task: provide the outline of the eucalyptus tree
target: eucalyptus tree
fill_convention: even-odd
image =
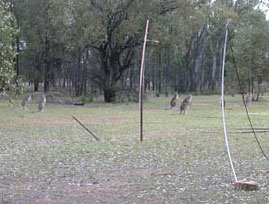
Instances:
[[[164,78],[166,78],[162,84],[167,84],[167,82],[176,90],[182,92],[190,91],[195,92],[206,90],[210,87],[215,90],[217,83],[218,74],[220,69],[220,54],[222,50],[222,36],[223,29],[226,19],[234,14],[227,6],[217,2],[213,4],[211,1],[177,1],[179,5],[177,9],[169,13],[165,16],[158,16],[159,21],[161,24],[158,30],[162,39],[166,42],[161,44],[162,49],[158,48],[160,52],[160,58],[165,67]],[[167,61],[167,57],[171,59]]]
[[[17,32],[16,23],[16,21],[14,17],[11,12],[6,8],[9,6],[2,1],[0,1],[0,20],[1,18],[0,25],[0,94],[5,94],[7,90],[12,91],[20,91],[19,82],[16,73],[14,69],[14,58],[16,54],[16,50],[14,46],[14,37]]]
[[[173,60],[174,67],[177,66],[177,68],[173,69],[173,72],[176,72],[176,77],[175,81],[176,85],[178,91],[200,91],[203,84],[205,70],[204,69],[205,65],[206,47],[208,40],[210,32],[209,21],[208,16],[210,9],[210,1],[183,1],[175,12],[172,13],[172,21],[173,23],[171,27],[172,33],[172,40],[171,44],[174,48],[173,47],[174,52],[172,53],[177,53],[177,60]]]
[[[88,6],[88,10],[92,19],[86,27],[92,32],[89,32],[89,41],[86,45],[97,52],[99,56],[99,72],[97,72],[97,77],[102,87],[105,101],[107,102],[111,102],[115,100],[117,89],[118,91],[118,83],[125,71],[134,65],[134,60],[136,49],[142,42],[145,23],[147,18],[154,18],[154,14],[163,14],[176,8],[177,8],[177,1],[169,1],[153,0],[155,1],[129,0],[116,1],[108,0],[93,0],[89,1],[83,1],[85,2],[84,6]]]
[[[235,29],[233,38],[232,43],[236,66],[238,67],[242,83],[248,92],[254,94],[255,90],[257,93],[257,101],[259,97],[261,89],[261,84],[269,80],[268,69],[269,61],[266,55],[269,49],[269,25],[268,21],[266,21],[264,13],[259,10],[252,9],[248,9],[241,17]]]
[[[230,1],[216,1],[210,5],[210,10],[208,16],[209,37],[207,46],[206,59],[205,67],[207,67],[204,83],[205,81],[204,86],[205,90],[214,91],[218,90],[221,83],[221,73],[223,52],[224,38],[224,26],[228,18],[232,18],[232,24],[229,26],[231,31],[238,20],[238,15],[235,11],[234,6],[234,1]],[[234,88],[233,81],[231,81],[235,75],[231,75],[229,83],[228,89]]]
[[[128,69],[132,64],[132,60],[134,56],[134,48],[140,44],[143,25],[137,10],[135,9],[138,4],[135,0],[113,1],[96,1],[92,0],[89,6],[90,11],[95,17],[95,21],[92,26],[93,30],[89,46],[94,49],[99,53],[100,69],[101,76],[98,77],[102,80],[102,87],[104,95],[104,100],[107,102],[111,102],[115,100],[117,83],[120,79],[124,71]]]
[[[38,91],[38,84],[43,81],[44,85],[44,92],[49,91],[51,84],[55,78],[55,70],[59,69],[61,64],[60,56],[63,51],[63,37],[65,30],[63,27],[64,18],[62,18],[62,14],[64,11],[62,5],[62,1],[52,0],[28,0],[30,1],[22,0],[13,0],[12,3],[14,5],[13,9],[17,19],[19,20],[20,35],[20,43],[23,45],[20,54],[21,56],[22,74],[26,76],[29,81],[35,83],[35,90]]]

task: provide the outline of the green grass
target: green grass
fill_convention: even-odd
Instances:
[[[74,203],[173,203],[269,203],[268,161],[264,159],[252,134],[240,134],[238,128],[249,128],[247,117],[242,104],[240,96],[226,98],[226,121],[231,151],[238,179],[247,179],[257,181],[259,185],[259,190],[252,192],[236,191],[232,184],[234,180],[227,156],[224,140],[221,113],[218,96],[194,96],[192,106],[187,116],[179,115],[178,105],[175,110],[165,110],[169,105],[169,99],[162,97],[149,99],[144,105],[144,140],[142,144],[139,140],[139,121],[138,104],[116,104],[92,103],[82,107],[47,104],[44,113],[37,113],[37,104],[31,104],[27,110],[22,110],[17,101],[13,107],[8,107],[8,102],[0,101],[0,203],[55,203],[59,204]],[[254,127],[268,127],[269,113],[268,108],[269,102],[266,96],[262,102],[252,104],[249,108],[250,114]],[[70,117],[74,115],[101,138],[99,143]],[[269,155],[269,138],[268,133],[257,133],[265,152]]]

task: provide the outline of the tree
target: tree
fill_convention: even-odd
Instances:
[[[242,79],[244,87],[248,92],[254,94],[255,91],[257,95],[256,101],[260,97],[261,85],[265,80],[268,81],[268,70],[269,61],[266,57],[266,54],[269,49],[269,25],[265,18],[264,14],[258,10],[248,10],[242,17],[236,28],[236,32],[234,33],[234,37],[232,41],[233,49],[237,67],[239,68],[240,75]]]
[[[92,21],[88,20],[91,25],[85,25],[85,29],[90,30],[89,35],[89,41],[86,45],[98,52],[99,56],[99,73],[98,78],[103,90],[104,98],[106,102],[111,102],[115,100],[120,80],[123,76],[125,71],[134,66],[134,60],[137,47],[142,44],[142,37],[144,30],[145,23],[147,18],[155,18],[155,15],[160,14],[158,15],[164,14],[172,10],[177,8],[176,1],[159,1],[161,0],[147,1],[127,0],[119,1],[91,0],[87,5],[85,2],[84,6],[88,5]]]
[[[96,38],[92,37],[89,46],[98,51],[100,59],[100,68],[101,74],[100,78],[102,81],[102,86],[105,102],[111,102],[115,100],[116,94],[117,83],[120,79],[124,71],[128,69],[132,64],[132,60],[134,56],[134,48],[140,44],[141,34],[141,24],[134,9],[135,0],[126,0],[117,2],[109,1],[91,1],[91,11],[96,17],[96,21],[97,25],[93,34],[97,34]]]
[[[17,31],[16,26],[16,22],[14,17],[11,12],[8,11],[6,6],[1,0],[0,3],[0,20],[1,18],[0,25],[0,94],[5,94],[7,90],[12,91],[18,92],[21,89],[18,89],[19,81],[14,70],[14,58],[16,54],[16,51],[13,45],[14,45],[14,37]]]
[[[20,30],[19,35],[20,39],[20,43],[24,45],[20,53],[22,70],[21,72],[30,83],[34,83],[34,90],[38,92],[38,84],[43,81],[44,87],[44,91],[48,92],[55,81],[55,77],[60,70],[61,64],[61,56],[63,52],[63,43],[65,31],[64,22],[66,18],[62,18],[62,13],[64,13],[63,6],[64,5],[61,0],[37,0],[39,1],[31,0],[27,1],[23,0],[12,0],[13,12],[19,21],[19,26]],[[33,18],[34,15],[37,18]]]

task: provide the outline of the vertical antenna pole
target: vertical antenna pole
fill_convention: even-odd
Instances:
[[[146,24],[144,40],[142,55],[140,70],[140,79],[139,96],[139,103],[140,121],[140,140],[142,143],[143,139],[143,101],[144,83],[144,65],[145,53],[147,37],[148,30],[149,20],[147,20]]]
[[[225,142],[229,159],[230,163],[233,173],[235,181],[237,181],[237,178],[233,164],[231,155],[229,145],[227,133],[226,128],[225,116],[224,103],[224,74],[225,64],[226,48],[228,33],[228,27],[231,21],[231,19],[227,19],[227,22],[225,28],[225,37],[224,46],[223,55],[222,72],[222,81],[221,92],[221,96],[222,114],[223,126],[224,130]]]

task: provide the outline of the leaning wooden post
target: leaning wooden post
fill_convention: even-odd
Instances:
[[[84,125],[82,124],[84,123],[80,122],[80,120],[73,115],[72,114],[72,118],[76,121],[89,133],[98,141],[100,141],[98,137],[90,130]]]
[[[140,70],[140,80],[139,97],[139,101],[140,119],[140,137],[141,143],[143,140],[143,101],[144,83],[144,65],[145,53],[147,37],[148,30],[149,20],[147,20],[146,24],[144,40],[142,55]]]

